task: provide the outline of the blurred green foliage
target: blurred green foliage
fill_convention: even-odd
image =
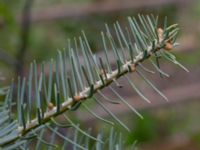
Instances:
[[[157,127],[157,125],[155,119],[150,115],[146,113],[141,114],[143,115],[145,119],[136,118],[134,121],[134,125],[133,130],[128,136],[126,142],[129,145],[133,143],[135,141],[139,142],[137,143],[145,142],[153,140],[156,136],[157,132],[156,133]]]

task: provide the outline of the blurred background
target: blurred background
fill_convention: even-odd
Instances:
[[[4,87],[10,84],[12,78],[16,78],[19,75],[26,75],[28,73],[29,63],[35,60],[39,63],[43,61],[48,61],[55,56],[58,49],[62,50],[67,44],[67,39],[80,36],[81,30],[84,30],[86,34],[93,51],[98,53],[102,49],[100,38],[100,31],[105,30],[104,23],[108,23],[111,27],[115,21],[119,21],[124,28],[127,24],[126,16],[136,16],[138,13],[143,14],[152,14],[159,15],[161,26],[166,15],[170,24],[177,23],[180,25],[180,33],[177,41],[181,45],[172,52],[177,56],[178,60],[190,70],[190,73],[186,73],[178,67],[165,61],[161,62],[161,68],[171,75],[171,79],[162,79],[158,74],[148,76],[163,93],[168,97],[170,101],[166,102],[158,96],[140,80],[135,75],[134,77],[138,82],[140,86],[146,93],[153,103],[149,104],[142,102],[138,96],[125,86],[120,90],[124,97],[130,101],[143,115],[145,119],[143,120],[133,115],[129,115],[130,111],[125,107],[108,106],[114,112],[126,122],[133,129],[131,133],[121,130],[125,133],[124,138],[128,150],[133,142],[137,141],[137,146],[139,150],[193,150],[200,149],[200,119],[199,115],[200,109],[200,50],[200,0],[102,0],[4,0],[0,0],[0,87]],[[76,112],[78,120],[82,122],[82,126],[86,127],[91,126],[98,131],[103,125],[94,118],[80,110]],[[96,106],[94,108],[99,115],[106,117],[110,117]],[[119,82],[124,85],[123,78]]]

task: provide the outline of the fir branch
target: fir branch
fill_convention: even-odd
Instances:
[[[140,53],[134,60],[134,64],[130,61],[126,62],[121,68],[121,70],[119,74],[117,69],[113,71],[109,74],[107,74],[107,80],[103,82],[105,82],[105,84],[102,83],[102,81],[98,81],[94,86],[93,94],[99,90],[104,88],[105,87],[106,87],[112,83],[115,78],[115,80],[117,79],[131,71],[132,72],[136,70],[131,70],[130,71],[129,66],[137,66],[138,63],[140,62],[140,63],[147,59],[147,58],[151,56],[151,54],[163,48],[159,45],[157,45],[154,50],[150,45],[149,48],[147,50],[148,53],[146,57],[144,59],[143,54],[144,53]],[[72,105],[74,105],[75,102],[74,102],[73,98],[69,98],[66,102],[62,103],[62,105],[59,112],[57,112],[57,108],[56,106],[49,111],[44,114],[44,118],[41,120],[41,124],[44,124],[50,121],[51,119],[52,118],[64,113],[66,111],[70,109]],[[18,131],[19,135],[17,138],[12,141],[8,141],[8,143],[3,143],[6,144],[7,144],[16,140],[22,136],[23,136],[32,130],[36,128],[40,125],[37,117],[26,124],[26,128],[25,131],[23,127],[18,127]],[[85,90],[80,93],[80,96],[79,101],[83,101],[89,98],[90,94],[90,89],[88,86]]]
[[[141,28],[135,18],[128,17],[130,28],[130,33],[128,33],[128,41],[118,22],[114,26],[117,35],[118,44],[114,40],[112,35],[108,26],[106,24],[106,34],[101,33],[102,37],[106,61],[105,68],[101,57],[98,61],[96,56],[92,52],[84,32],[82,32],[83,36],[79,37],[79,41],[84,60],[84,65],[79,61],[79,57],[77,53],[78,48],[76,38],[75,41],[75,48],[73,49],[69,43],[68,51],[63,54],[59,51],[55,62],[55,82],[53,78],[53,60],[50,64],[48,86],[46,86],[45,79],[44,70],[43,68],[38,79],[37,65],[35,61],[30,65],[30,72],[28,80],[28,84],[26,84],[26,78],[19,78],[18,83],[17,98],[18,102],[17,104],[18,120],[17,129],[12,127],[13,134],[8,135],[9,137],[2,138],[3,142],[1,141],[0,146],[6,146],[12,143],[18,144],[21,138],[26,136],[43,126],[43,125],[54,131],[48,124],[55,117],[62,114],[68,110],[75,110],[86,100],[91,98],[96,93],[97,93],[114,82],[118,85],[117,79],[125,76],[128,81],[133,88],[142,98],[148,102],[150,102],[136,87],[126,75],[127,73],[138,72],[145,81],[157,92],[165,99],[167,99],[158,89],[139,72],[137,70],[137,66],[141,66],[142,62],[152,57],[157,56],[157,52],[168,60],[178,65],[188,72],[188,70],[180,64],[170,52],[175,44],[175,39],[178,31],[178,27],[176,24],[168,27],[164,24],[164,30],[157,27],[157,18],[148,16],[138,15],[143,28]],[[108,49],[107,43],[110,43],[117,68],[114,70],[111,69],[107,53]],[[140,114],[113,89],[111,89],[118,97],[125,104],[135,113],[142,118]],[[13,84],[10,90],[12,92],[8,92],[6,108],[10,108],[12,98]],[[106,108],[103,108],[108,112],[125,128],[129,130],[121,121]],[[35,90],[36,105],[32,106],[32,89]],[[35,113],[36,118],[32,119],[30,114],[34,111],[33,106],[37,107]],[[28,87],[28,98],[27,103],[25,100],[25,90],[27,85]],[[151,61],[153,65],[160,73],[165,74],[159,67]],[[66,65],[69,61],[71,76],[66,70]],[[55,102],[51,101],[52,95],[54,90]],[[97,103],[103,107],[104,107],[101,102],[94,98]],[[135,43],[132,42],[130,36],[134,36]],[[59,132],[55,131],[58,136],[63,137]],[[5,128],[0,126],[0,130],[5,131]],[[5,121],[10,118],[4,118],[3,122],[9,123]],[[121,51],[116,47],[119,43]],[[101,140],[101,134],[96,138]],[[142,67],[145,71],[150,71],[143,67]],[[98,117],[98,118],[107,122],[108,121]],[[32,77],[34,80],[34,87],[32,81]],[[64,138],[72,143],[68,138]],[[120,142],[117,147],[121,147]],[[97,143],[97,149],[100,147]],[[84,148],[80,145],[76,145],[78,146]]]

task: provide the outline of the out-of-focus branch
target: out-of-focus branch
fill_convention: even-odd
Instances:
[[[200,96],[199,90],[200,84],[200,82],[198,82],[190,85],[177,87],[169,88],[163,91],[163,92],[170,100],[169,102],[158,100],[159,98],[160,97],[156,94],[152,92],[146,92],[149,96],[152,101],[152,103],[150,104],[143,102],[138,96],[132,97],[128,97],[126,98],[129,103],[137,109],[144,109],[159,108],[163,106],[170,106],[175,104],[176,103],[187,102],[191,102],[191,100],[198,100]],[[117,106],[110,105],[109,108],[112,112],[118,115],[127,113],[130,110],[126,107],[121,105],[119,105],[117,110],[116,108]],[[88,116],[88,113],[84,112],[77,112],[77,116],[81,116],[79,119],[87,123],[91,121],[92,122],[94,118],[93,118],[90,116]],[[93,110],[95,113],[102,117],[108,117],[108,114],[105,112],[99,107],[95,107],[95,110]]]
[[[95,14],[105,14],[118,12],[126,10],[132,10],[144,8],[155,7],[163,6],[168,5],[174,5],[181,6],[187,2],[188,4],[188,1],[182,0],[149,0],[147,3],[146,0],[117,0],[113,1],[111,0],[109,1],[104,1],[86,4],[67,4],[69,5],[64,4],[60,4],[55,6],[51,6],[46,8],[44,8],[41,10],[36,10],[32,15],[32,22],[42,22],[59,20],[69,18],[73,19],[76,18],[81,18]]]
[[[16,66],[15,70],[17,75],[21,75],[23,74],[23,70],[25,54],[27,50],[29,39],[29,35],[31,23],[31,10],[33,2],[33,0],[26,0],[25,3],[24,8],[22,12],[21,25],[21,34],[20,32],[21,39],[21,43],[19,49],[17,53],[16,58],[18,62],[16,65]]]

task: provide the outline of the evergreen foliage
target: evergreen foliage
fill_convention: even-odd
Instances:
[[[12,82],[6,95],[5,103],[0,106],[0,145],[2,149],[28,149],[34,140],[37,139],[36,149],[40,149],[45,145],[47,149],[51,150],[57,147],[56,142],[56,137],[62,138],[64,142],[60,144],[63,149],[67,149],[70,143],[74,149],[89,149],[104,150],[106,145],[111,150],[115,149],[119,150],[123,150],[123,144],[122,135],[115,132],[113,127],[118,124],[130,132],[129,127],[107,108],[101,100],[96,97],[97,94],[107,101],[114,104],[122,103],[131,109],[130,110],[141,118],[143,118],[141,114],[111,86],[111,82],[119,86],[121,85],[116,80],[121,77],[125,78],[132,88],[144,100],[149,103],[151,102],[127,75],[128,73],[135,72],[164,99],[168,100],[166,96],[148,80],[146,76],[136,68],[139,68],[150,73],[154,73],[154,71],[148,69],[141,63],[148,60],[160,74],[163,77],[169,77],[169,75],[162,70],[159,65],[159,60],[163,58],[175,64],[188,71],[184,66],[179,63],[171,52],[172,49],[177,46],[176,40],[179,29],[177,24],[167,25],[167,18],[165,18],[163,28],[159,27],[158,22],[158,17],[151,15],[138,15],[138,17],[128,17],[128,28],[122,29],[118,21],[114,25],[115,35],[111,35],[110,28],[106,24],[106,32],[101,32],[104,57],[96,56],[92,51],[84,31],[81,36],[73,39],[73,42],[69,40],[67,49],[61,51],[59,50],[56,57],[47,63],[45,62],[38,66],[36,62],[31,63],[28,77],[19,77],[16,85]],[[90,133],[90,129],[86,130],[82,130],[78,124],[74,123],[66,112],[77,110],[80,106],[84,107],[91,114],[102,121],[111,125],[110,136],[105,140],[101,132],[95,137]],[[84,102],[86,100],[94,101],[99,105],[116,121],[113,122],[101,117],[90,109]],[[119,101],[113,101],[100,90],[107,87],[110,91],[118,97]],[[108,55],[110,51],[115,59],[115,66],[111,66]],[[61,115],[69,124],[64,124],[59,122],[54,118]],[[69,132],[65,135],[59,131],[62,128],[69,128]],[[46,132],[51,133],[50,139],[45,138]],[[96,141],[92,148],[90,140]],[[16,110],[17,115],[15,116],[14,106],[16,106]],[[48,67],[48,73],[44,70]],[[115,36],[117,40],[113,40]]]

